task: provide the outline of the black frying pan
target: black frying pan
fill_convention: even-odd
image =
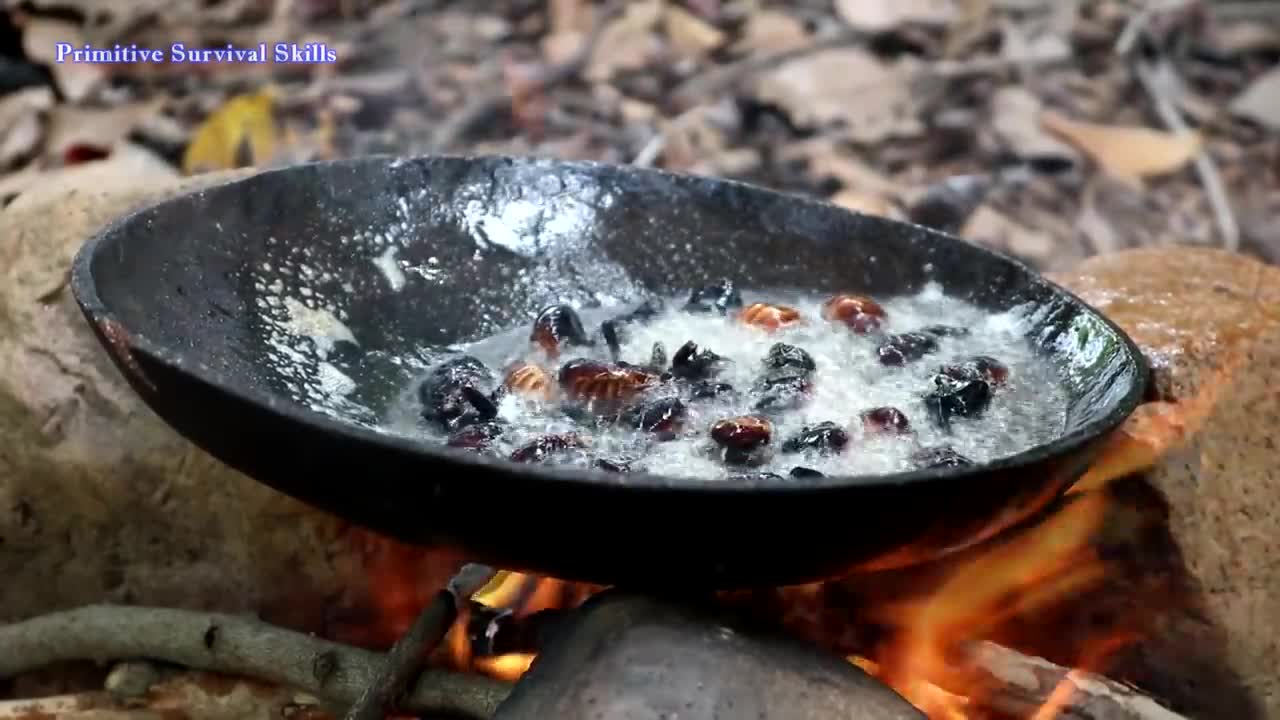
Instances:
[[[607,584],[725,588],[810,581],[858,567],[906,564],[981,539],[1045,506],[1080,476],[1104,436],[1130,414],[1143,394],[1146,370],[1138,350],[1118,328],[1079,300],[1015,261],[936,232],[738,183],[598,164],[490,157],[375,158],[290,167],[189,194],[131,214],[91,239],[75,260],[72,288],[84,312],[132,385],[161,417],[207,451],[264,483],[335,514],[412,543],[458,545],[481,563]],[[1069,418],[1058,440],[986,465],[777,486],[746,482],[716,483],[509,463],[378,432],[363,425],[361,412],[319,397],[346,392],[333,368],[355,381],[354,399],[377,412],[394,402],[412,376],[387,358],[527,325],[538,308],[556,301],[589,307],[601,293],[629,301],[715,281],[723,275],[755,290],[783,287],[889,295],[917,290],[929,280],[994,311],[1031,301],[1045,309],[1029,340],[1053,362],[1070,390]],[[281,343],[270,296],[298,296],[302,285],[317,289],[360,345],[334,339],[333,324],[319,323],[331,368],[321,368],[309,344]],[[389,237],[402,245],[398,275],[379,262]]]

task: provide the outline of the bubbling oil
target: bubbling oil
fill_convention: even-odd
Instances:
[[[921,449],[948,447],[978,464],[1011,455],[1060,436],[1065,423],[1068,394],[1050,363],[1037,355],[1026,338],[1026,317],[1018,309],[996,314],[943,293],[935,284],[916,294],[877,299],[888,314],[878,333],[859,334],[821,319],[821,306],[828,296],[797,292],[742,293],[744,303],[767,302],[797,308],[804,321],[769,332],[740,322],[732,310],[727,315],[687,313],[681,309],[687,296],[664,298],[666,309],[650,319],[627,324],[621,359],[639,365],[648,363],[654,343],[661,343],[669,356],[689,340],[728,359],[714,379],[734,386],[736,394],[685,401],[686,416],[677,437],[663,440],[623,424],[587,423],[555,402],[536,403],[510,394],[498,405],[505,430],[486,451],[505,456],[542,435],[573,432],[586,439],[586,447],[555,453],[554,462],[590,466],[598,460],[627,463],[633,471],[712,482],[735,475],[768,472],[786,477],[794,467],[810,468],[829,476],[872,476],[917,469],[911,456]],[[774,431],[763,462],[749,467],[727,465],[713,449],[708,429],[721,418],[758,414],[750,388],[766,370],[763,360],[777,342],[803,348],[815,362],[808,399],[798,408],[769,414]],[[990,405],[978,417],[953,419],[946,430],[931,421],[923,401],[940,366],[978,355],[992,356],[1008,367],[1008,381],[994,390]],[[527,326],[462,348],[499,374],[508,364],[521,360],[539,362],[554,375],[565,361],[581,357],[609,361],[609,354],[597,331],[595,346],[569,348],[552,364],[530,347]],[[908,332],[939,324],[967,329],[966,335],[939,337],[937,351],[900,366],[882,366],[875,353],[886,334]],[[783,443],[807,427],[832,421],[847,432],[850,440],[841,452],[824,454],[816,451],[782,452]],[[861,420],[862,411],[885,406],[900,409],[909,419],[911,432],[899,435],[866,433]],[[622,311],[582,311],[581,316],[588,330]],[[438,442],[446,440],[441,431],[418,425]],[[816,480],[788,478],[788,482],[812,482]]]

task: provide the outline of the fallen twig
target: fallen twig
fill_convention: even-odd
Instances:
[[[430,142],[430,152],[442,152],[459,140],[485,119],[511,106],[515,99],[510,88],[503,84],[498,90],[478,97],[465,105],[448,119],[434,132]],[[625,2],[614,0],[601,14],[579,49],[569,58],[560,64],[548,68],[530,80],[523,92],[543,92],[576,76],[590,60],[609,21],[625,8]]]
[[[96,605],[53,613],[0,627],[0,677],[11,676],[66,661],[146,658],[204,670],[249,677],[295,688],[347,708],[373,683],[384,655],[327,641],[246,618],[223,614],[160,608]],[[406,712],[456,714],[476,718],[490,718],[510,690],[510,684],[487,677],[429,669],[420,675],[399,706]]]
[[[992,710],[1019,717],[1030,717],[1051,702],[1059,703],[1054,717],[1063,720],[1187,720],[1184,716],[1169,710],[1135,689],[1095,674],[1068,670],[1041,658],[1024,655],[1014,650],[987,641],[970,648],[967,659],[992,677],[992,691],[983,698]],[[1059,689],[1065,682],[1067,694]]]
[[[1238,251],[1240,243],[1239,227],[1217,168],[1207,148],[1202,148],[1192,162],[1203,187],[1222,239],[1224,250]],[[1157,114],[1168,130],[1176,133],[1187,132],[1189,128],[1158,79],[1156,67],[1145,61],[1139,61],[1135,66],[1136,75],[1145,92],[1151,99]],[[1167,64],[1161,64],[1158,72],[1173,73],[1172,68]]]
[[[464,567],[445,589],[440,591],[415,620],[412,626],[394,645],[385,657],[375,678],[362,692],[345,716],[346,720],[381,720],[392,711],[398,709],[403,695],[411,683],[426,667],[430,655],[447,633],[458,615],[458,608],[495,575],[495,571],[485,566],[470,564]]]

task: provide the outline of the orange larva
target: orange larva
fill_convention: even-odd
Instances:
[[[519,362],[509,367],[504,378],[504,384],[509,391],[527,398],[543,400],[551,400],[556,390],[554,379],[551,373],[538,365],[526,362]]]
[[[834,296],[826,301],[822,307],[822,316],[826,321],[843,323],[858,333],[865,333],[878,328],[881,322],[887,315],[883,307],[871,298],[865,296],[841,293]]]
[[[766,303],[753,303],[742,310],[739,314],[739,320],[745,324],[771,331],[799,322],[801,318],[799,311],[791,307]]]
[[[581,401],[624,401],[632,398],[654,385],[660,378],[657,374],[633,366],[610,364],[584,359],[578,359],[565,364],[559,372],[559,386],[572,398]]]

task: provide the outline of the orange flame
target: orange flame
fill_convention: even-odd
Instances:
[[[1043,656],[1071,670],[1037,707],[1019,715],[1026,720],[1059,719],[1088,672],[1100,672],[1117,653],[1141,638],[1145,619],[1126,619],[1115,628],[1090,628],[1089,635],[1078,638],[1057,625],[1064,606],[1078,605],[1105,580],[1124,575],[1101,551],[1118,524],[1126,527],[1111,481],[1149,464],[1199,420],[1199,403],[1184,405],[1181,418],[1164,402],[1145,408],[1148,414],[1118,434],[1081,485],[1063,498],[1025,497],[1015,517],[1000,518],[998,533],[987,527],[977,530],[990,538],[980,544],[963,546],[927,564],[870,572],[864,568],[840,580],[757,592],[722,594],[723,601],[762,612],[825,650],[834,651],[895,690],[934,720],[971,720],[992,715],[1001,680],[982,666],[982,647],[1011,647],[1026,656]],[[504,571],[472,598],[474,607],[508,611],[514,623],[543,610],[572,608],[604,588]],[[419,578],[402,553],[384,553],[369,564],[384,624],[403,630],[430,597],[432,589],[405,579]],[[535,661],[534,647],[500,655],[477,654],[473,644],[474,624],[466,607],[443,641],[437,663],[513,682]]]

